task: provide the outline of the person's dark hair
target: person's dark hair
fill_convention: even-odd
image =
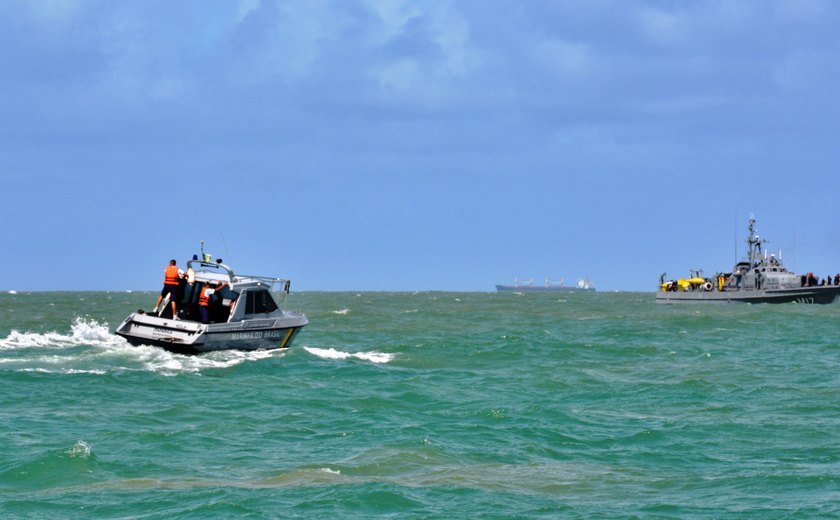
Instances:
[[[176,265],[176,261],[177,260],[174,259],[170,260],[170,265]]]

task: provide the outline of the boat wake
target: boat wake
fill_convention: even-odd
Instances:
[[[333,348],[326,349],[311,347],[303,347],[306,351],[315,356],[325,359],[343,360],[353,358],[379,364],[388,363],[395,358],[395,354],[376,352],[356,352],[354,353],[339,351]]]
[[[11,331],[6,338],[0,338],[0,371],[70,374],[109,374],[134,371],[145,371],[170,376],[186,373],[199,373],[208,369],[228,368],[249,361],[253,361],[286,354],[286,350],[234,351],[222,351],[190,356],[171,353],[154,346],[132,346],[124,339],[110,332],[108,324],[76,317],[68,334],[56,332],[39,333]]]
[[[35,333],[23,333],[13,330],[6,338],[0,339],[0,350],[32,348],[63,348],[81,345],[106,346],[126,343],[123,339],[110,333],[107,323],[101,324],[93,320],[87,320],[77,317],[72,324],[70,334],[65,335],[55,332],[51,332],[43,334]]]

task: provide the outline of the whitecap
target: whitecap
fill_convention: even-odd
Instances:
[[[155,346],[130,346],[126,345],[123,352],[127,355],[134,357],[140,362],[143,369],[167,376],[173,376],[182,373],[198,373],[208,369],[218,369],[229,368],[245,362],[259,360],[275,356],[282,356],[287,353],[284,349],[246,351],[228,350],[214,352],[198,355],[186,355],[173,353]]]
[[[343,309],[331,311],[335,314],[340,315],[344,315],[348,314],[349,310],[350,309],[345,308]]]
[[[75,458],[88,458],[91,453],[91,449],[89,444],[82,440],[79,440],[70,448],[66,452],[70,457]]]
[[[107,374],[107,371],[99,369],[95,370],[69,369],[58,369],[36,368],[22,368],[15,371],[25,373],[36,373],[53,374],[55,373],[71,375],[78,374],[85,374],[102,375]],[[9,362],[18,362],[19,360],[0,359],[0,363]]]
[[[326,473],[334,475],[341,475],[341,474],[340,470],[332,470],[331,468],[325,467],[324,468],[320,468],[320,471]]]
[[[15,290],[10,290],[9,289],[8,294],[13,295],[15,295],[19,293]]]
[[[110,333],[107,323],[101,324],[96,321],[77,317],[71,326],[70,334],[61,334],[57,332],[37,333],[28,332],[22,333],[13,329],[6,338],[0,339],[0,349],[36,348],[45,347],[52,347],[65,348],[79,345],[110,346],[124,344],[125,340],[120,337]]]
[[[395,355],[390,353],[370,352],[361,352],[354,355],[356,357],[360,359],[369,361],[375,363],[387,363],[394,359]]]
[[[352,358],[359,359],[375,363],[387,363],[391,361],[396,357],[395,354],[376,352],[361,352],[353,353],[340,351],[333,348],[325,349],[310,347],[303,347],[307,352],[321,358],[342,360]]]

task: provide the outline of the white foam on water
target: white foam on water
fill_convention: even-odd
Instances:
[[[154,346],[131,346],[127,342],[119,347],[109,349],[111,354],[117,354],[128,364],[135,364],[135,366],[123,367],[124,370],[140,370],[153,372],[166,376],[174,376],[185,373],[198,373],[210,369],[220,369],[229,368],[250,361],[255,361],[275,356],[284,356],[287,351],[278,349],[273,350],[243,351],[227,350],[195,355],[176,354]]]
[[[248,362],[286,354],[285,349],[250,351],[221,351],[196,355],[175,354],[154,346],[132,346],[124,339],[110,332],[107,323],[99,323],[94,320],[74,318],[69,335],[56,332],[38,333],[12,331],[6,338],[0,339],[0,352],[6,351],[10,354],[0,358],[0,367],[22,372],[70,374],[104,374],[131,371],[147,371],[169,376],[185,373],[198,373],[208,369],[224,369]]]
[[[77,369],[58,369],[36,368],[21,368],[16,371],[21,372],[41,373],[48,374],[58,373],[65,374],[86,374],[103,375],[108,373],[108,370],[94,369],[89,370]],[[8,360],[0,360],[0,362],[8,362]]]
[[[349,309],[345,308],[343,309],[331,311],[335,314],[340,315],[347,315],[349,311]]]
[[[10,290],[9,289],[8,294],[13,295],[15,295],[19,293],[15,290]]]
[[[70,457],[75,458],[88,458],[91,453],[91,448],[89,444],[82,440],[79,440],[70,448],[66,452]]]
[[[12,349],[50,347],[63,348],[81,345],[110,346],[125,343],[122,338],[110,333],[107,323],[101,324],[95,321],[77,317],[71,326],[70,334],[61,334],[56,332],[40,333],[21,333],[13,329],[6,338],[0,340],[0,349]]]
[[[341,474],[340,470],[333,470],[327,467],[323,467],[325,468],[320,468],[320,471],[326,473],[334,475],[341,475]]]
[[[333,348],[325,349],[310,347],[303,347],[307,352],[321,358],[328,359],[341,360],[353,358],[367,361],[375,363],[387,363],[393,360],[396,356],[396,354],[376,352],[360,352],[354,353],[339,351]]]

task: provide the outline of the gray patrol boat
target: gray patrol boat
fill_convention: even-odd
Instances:
[[[787,270],[780,259],[761,248],[766,242],[755,233],[755,218],[750,214],[748,229],[749,233],[747,241],[749,248],[747,259],[736,264],[731,272],[716,274],[714,278],[704,278],[702,269],[692,270],[689,278],[665,281],[665,272],[661,275],[659,289],[656,294],[656,303],[736,302],[755,303],[786,303],[790,302],[816,304],[832,304],[840,294],[840,285],[830,285],[830,280],[821,286],[811,273],[807,275],[798,275]]]
[[[153,345],[178,353],[199,353],[222,350],[257,350],[289,347],[295,334],[309,322],[303,313],[284,310],[278,305],[270,292],[275,283],[281,286],[281,305],[285,303],[290,287],[289,280],[260,276],[238,275],[228,265],[210,262],[210,258],[202,253],[202,258],[189,261],[185,278],[181,280],[176,301],[179,316],[173,317],[168,295],[159,307],[160,312],[147,312],[140,310],[129,315],[115,331],[133,345]],[[197,312],[202,288],[219,286],[225,283],[209,297],[208,308],[211,323],[202,323]]]

